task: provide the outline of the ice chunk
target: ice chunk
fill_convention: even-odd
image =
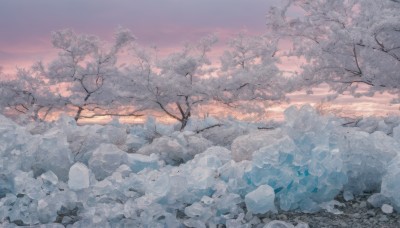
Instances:
[[[26,195],[23,196],[15,199],[15,201],[9,209],[8,213],[8,217],[10,221],[14,223],[31,224],[38,224],[39,222],[37,211],[37,201],[33,200],[29,197]]]
[[[6,196],[7,193],[9,193],[13,192],[13,185],[10,179],[4,174],[0,174],[0,199]]]
[[[274,199],[275,201],[275,196],[274,189],[271,187],[267,185],[261,185],[256,189],[245,196],[245,200],[246,206],[248,210],[254,213],[262,214],[271,211],[275,210]]]
[[[233,141],[238,137],[249,133],[249,128],[246,126],[242,126],[236,122],[232,121],[233,122],[227,122],[218,127],[214,127],[202,132],[203,137],[211,141],[216,145],[222,146],[227,148],[230,149]]]
[[[226,163],[231,160],[231,152],[227,149],[223,147],[215,146],[208,148],[207,150],[202,153],[196,155],[195,158],[189,163],[194,163],[198,166],[202,166],[207,167],[214,169],[217,169]]]
[[[45,182],[49,182],[50,184],[55,185],[58,183],[58,177],[51,171],[46,171],[48,172],[44,173],[40,176]]]
[[[367,202],[371,204],[372,206],[378,208],[376,207],[381,207],[383,204],[388,203],[390,202],[388,198],[382,194],[380,193],[376,193],[372,195],[368,198]]]
[[[389,162],[396,156],[397,152],[396,148],[400,148],[400,145],[394,139],[379,131],[370,134],[353,129],[342,129],[338,132],[341,132],[338,142],[338,147],[342,154],[342,157],[349,181],[345,188],[347,190],[351,191],[356,194],[367,191],[371,192],[375,192],[379,190],[384,173]]]
[[[397,210],[395,211],[400,211],[400,195],[398,191],[400,188],[400,156],[398,155],[389,165],[387,169],[388,171],[384,176],[382,180],[381,191],[381,193],[385,196],[390,199],[392,206]]]
[[[137,151],[138,154],[149,155],[153,153],[159,155],[159,157],[163,160],[168,164],[176,165],[180,164],[185,161],[189,158],[186,154],[184,149],[180,143],[175,139],[165,136],[164,136],[154,140],[152,143],[143,147]]]
[[[184,213],[189,217],[198,219],[204,222],[205,223],[212,215],[211,211],[210,213],[210,208],[204,206],[200,203],[197,203],[197,202],[185,208]]]
[[[332,213],[337,215],[339,214],[343,214],[343,212],[336,208],[336,206],[343,207],[346,205],[335,200],[331,200],[331,201],[321,203],[319,206],[323,209],[325,209],[327,212]]]
[[[127,137],[127,129],[126,129],[123,127],[118,127],[110,125],[108,125],[104,127],[101,132],[102,133],[103,141],[106,142],[119,146],[124,145],[126,141]]]
[[[88,188],[90,184],[89,179],[89,170],[86,165],[82,164],[84,163],[77,162],[70,168],[69,173],[68,187],[73,190],[79,190],[83,189]]]
[[[204,228],[208,227],[204,224],[204,222],[194,219],[188,219],[184,221],[184,225],[187,227],[200,228]]]
[[[251,160],[253,152],[263,147],[267,146],[271,144],[283,137],[282,131],[278,129],[271,131],[256,131],[251,133],[247,135],[240,136],[234,140],[231,147],[232,155],[233,160],[237,161],[247,160]]]
[[[221,160],[222,164],[224,164],[232,160],[231,151],[225,148],[226,147],[217,146],[214,146],[210,147],[202,153],[196,156],[199,157],[200,157],[204,155],[212,155],[219,156],[217,157]]]
[[[187,131],[183,131],[185,132],[178,132],[178,134],[173,134],[172,136],[176,138],[179,143],[185,148],[185,152],[187,155],[187,160],[192,158],[197,154],[201,153],[214,144],[210,141],[198,135],[193,132]]]
[[[127,154],[116,146],[111,144],[101,144],[93,153],[88,163],[89,167],[95,175],[97,180],[102,180],[113,173],[120,165],[126,162],[127,158]]]
[[[129,153],[133,153],[137,152],[140,148],[146,144],[148,142],[145,139],[131,134],[130,133],[127,137],[126,142],[126,151]]]
[[[153,171],[148,174],[148,177],[145,184],[146,184],[146,196],[148,196],[153,200],[158,200],[166,196],[169,192],[171,188],[170,178],[169,178],[168,174],[164,173],[161,173],[157,171]]]
[[[191,188],[198,189],[206,189],[212,187],[215,182],[215,174],[217,174],[210,169],[205,167],[197,167],[192,170],[192,171],[188,177],[188,184]]]
[[[42,180],[33,178],[33,173],[32,171],[28,172],[23,172],[19,170],[16,170],[14,174],[14,180],[13,178],[14,188],[14,192],[16,195],[21,194],[26,195],[32,199],[36,200],[41,198],[45,196],[46,193],[43,191],[42,186]]]
[[[394,128],[393,129],[393,138],[399,142],[400,144],[400,125]]]
[[[350,191],[344,191],[343,193],[343,197],[345,201],[349,201],[354,199],[354,196],[352,192]]]
[[[47,172],[42,174],[40,177],[41,178],[43,182],[42,188],[48,195],[50,192],[54,192],[56,190],[58,182],[58,177],[51,171],[47,171]]]
[[[66,181],[68,177],[68,171],[73,162],[73,156],[68,146],[67,140],[64,134],[59,130],[57,131],[49,132],[44,135],[42,139],[39,143],[38,148],[34,155],[34,161],[32,169],[33,169],[35,176],[37,176],[44,172],[50,170],[54,172],[60,180]]]
[[[379,124],[377,119],[373,117],[367,117],[358,122],[357,126],[364,131],[371,133],[377,130],[378,128],[378,124]]]
[[[278,220],[274,220],[268,223],[268,224],[263,227],[265,228],[295,228],[295,226],[289,223],[282,221]]]
[[[156,154],[152,154],[149,156],[144,155],[140,154],[128,154],[127,156],[128,160],[128,164],[132,171],[136,173],[146,168],[151,169],[156,169],[160,166],[158,164],[159,160],[157,155]]]

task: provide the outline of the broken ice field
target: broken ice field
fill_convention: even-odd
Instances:
[[[368,202],[375,207],[382,207],[388,212],[400,212],[400,118],[367,118],[350,127],[344,119],[331,116],[320,116],[310,105],[299,108],[292,106],[285,111],[285,121],[276,125],[273,130],[257,129],[264,123],[248,123],[231,119],[218,120],[214,118],[192,119],[184,131],[176,131],[176,126],[158,123],[150,118],[144,125],[124,125],[115,121],[105,126],[97,125],[78,126],[73,119],[64,116],[54,123],[31,123],[27,125],[20,125],[5,117],[0,115],[0,227],[12,227],[24,225],[50,224],[54,227],[215,227],[220,223],[230,227],[295,227],[282,221],[274,221],[269,224],[262,224],[263,214],[284,211],[298,211],[309,213],[326,210],[332,213],[341,213],[334,198],[340,194],[347,200],[352,200],[355,195],[365,192],[374,192]],[[198,133],[197,131],[216,124],[220,125]]]

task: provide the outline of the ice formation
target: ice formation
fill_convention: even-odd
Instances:
[[[271,187],[267,185],[262,185],[253,191],[248,193],[245,197],[245,201],[247,209],[253,213],[258,214],[263,214],[269,211],[271,211],[275,210],[274,199],[275,201],[275,196],[274,189]]]
[[[72,190],[79,190],[84,189],[89,187],[90,182],[89,170],[86,165],[82,164],[84,163],[77,162],[70,168],[69,172],[68,187]]]
[[[291,107],[285,111],[285,122],[271,130],[257,130],[258,125],[230,120],[219,120],[208,118],[204,120],[190,120],[184,132],[175,131],[174,125],[162,125],[151,119],[143,125],[127,126],[115,122],[106,126],[95,125],[77,126],[73,119],[64,117],[56,122],[35,126],[21,126],[0,115],[0,226],[50,224],[54,227],[65,225],[69,227],[214,227],[219,224],[224,224],[228,227],[295,227],[282,221],[273,221],[262,225],[262,219],[265,214],[283,210],[288,211],[297,210],[309,213],[324,210],[334,213],[341,213],[337,206],[341,204],[333,199],[342,192],[347,201],[363,191],[376,192],[367,200],[370,204],[389,213],[391,205],[397,213],[400,209],[399,183],[400,175],[400,132],[397,119],[380,120],[368,119],[359,122],[352,127],[342,127],[343,120],[332,117],[321,116],[309,106],[299,108]],[[307,224],[298,224],[296,227],[308,227]]]

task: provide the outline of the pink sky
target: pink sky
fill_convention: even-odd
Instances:
[[[207,34],[216,33],[221,39],[219,45],[226,43],[226,38],[243,30],[253,34],[263,33],[265,28],[265,16],[270,5],[280,1],[250,0],[136,0],[118,0],[114,1],[104,0],[61,0],[57,1],[51,0],[36,0],[34,1],[1,1],[0,6],[0,27],[2,28],[0,40],[0,64],[6,72],[12,72],[16,66],[26,67],[36,60],[49,60],[56,52],[51,45],[50,36],[52,31],[66,28],[70,28],[79,33],[94,34],[106,40],[111,40],[113,33],[118,26],[129,28],[138,38],[139,43],[146,45],[156,45],[161,49],[170,49],[180,47],[183,42],[195,40]]]
[[[115,29],[120,26],[130,29],[137,37],[140,44],[145,45],[155,45],[164,52],[180,48],[185,41],[193,41],[207,34],[214,33],[219,36],[220,40],[214,51],[215,55],[220,55],[228,38],[241,31],[245,31],[250,34],[261,34],[265,32],[266,14],[270,6],[282,2],[278,0],[136,0],[117,0],[113,1],[105,0],[34,0],[29,1],[1,1],[0,6],[0,26],[1,30],[0,43],[0,65],[5,73],[12,73],[16,67],[28,67],[37,60],[49,61],[56,54],[56,50],[52,48],[50,38],[52,31],[66,28],[70,28],[79,33],[94,34],[105,40],[111,40]],[[385,105],[390,101],[389,96],[385,95],[375,99],[366,98],[357,100],[358,106],[353,104],[355,100],[348,98],[343,98],[334,102],[350,106],[358,111],[367,111],[398,113],[398,107]],[[323,90],[313,97],[296,94],[291,96],[294,103],[305,102],[317,102],[327,91]],[[282,68],[289,70],[296,70],[297,61],[290,60],[282,63]],[[294,10],[293,15],[297,14]]]

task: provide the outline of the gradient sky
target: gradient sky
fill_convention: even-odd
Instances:
[[[145,45],[157,45],[160,50],[170,51],[180,47],[185,41],[193,41],[207,34],[214,33],[219,37],[220,41],[216,49],[222,49],[228,38],[241,31],[245,31],[250,34],[260,34],[265,32],[266,14],[270,6],[280,4],[281,0],[0,0],[0,65],[7,74],[14,71],[16,66],[23,67],[28,67],[37,60],[49,61],[56,53],[51,44],[51,32],[59,29],[70,28],[79,33],[94,34],[105,40],[110,41],[116,28],[120,26],[130,29],[138,39],[139,43]],[[388,106],[389,96],[378,96],[372,100],[368,98],[357,100],[358,106],[351,109],[363,108],[364,107],[370,111],[385,113],[390,112],[399,112],[397,106]],[[326,94],[326,89],[321,91],[312,97],[297,94],[291,96],[293,103],[317,101]],[[355,105],[353,97],[334,101],[342,105]],[[295,63],[290,61],[286,63],[285,68],[293,70]],[[372,103],[385,106],[370,107]]]
[[[0,65],[4,67],[4,71],[12,71],[17,66],[27,66],[34,61],[43,59],[47,60],[56,53],[51,44],[50,37],[52,31],[67,28],[73,28],[77,33],[95,34],[106,40],[111,40],[114,31],[119,26],[131,29],[137,38],[139,43],[146,45],[156,45],[161,49],[171,50],[176,48],[186,41],[192,41],[206,34],[215,33],[221,38],[220,45],[226,42],[226,38],[243,30],[253,34],[263,33],[265,28],[265,15],[271,5],[279,2],[279,0],[112,0],[0,0],[0,26],[1,30],[0,43]]]

